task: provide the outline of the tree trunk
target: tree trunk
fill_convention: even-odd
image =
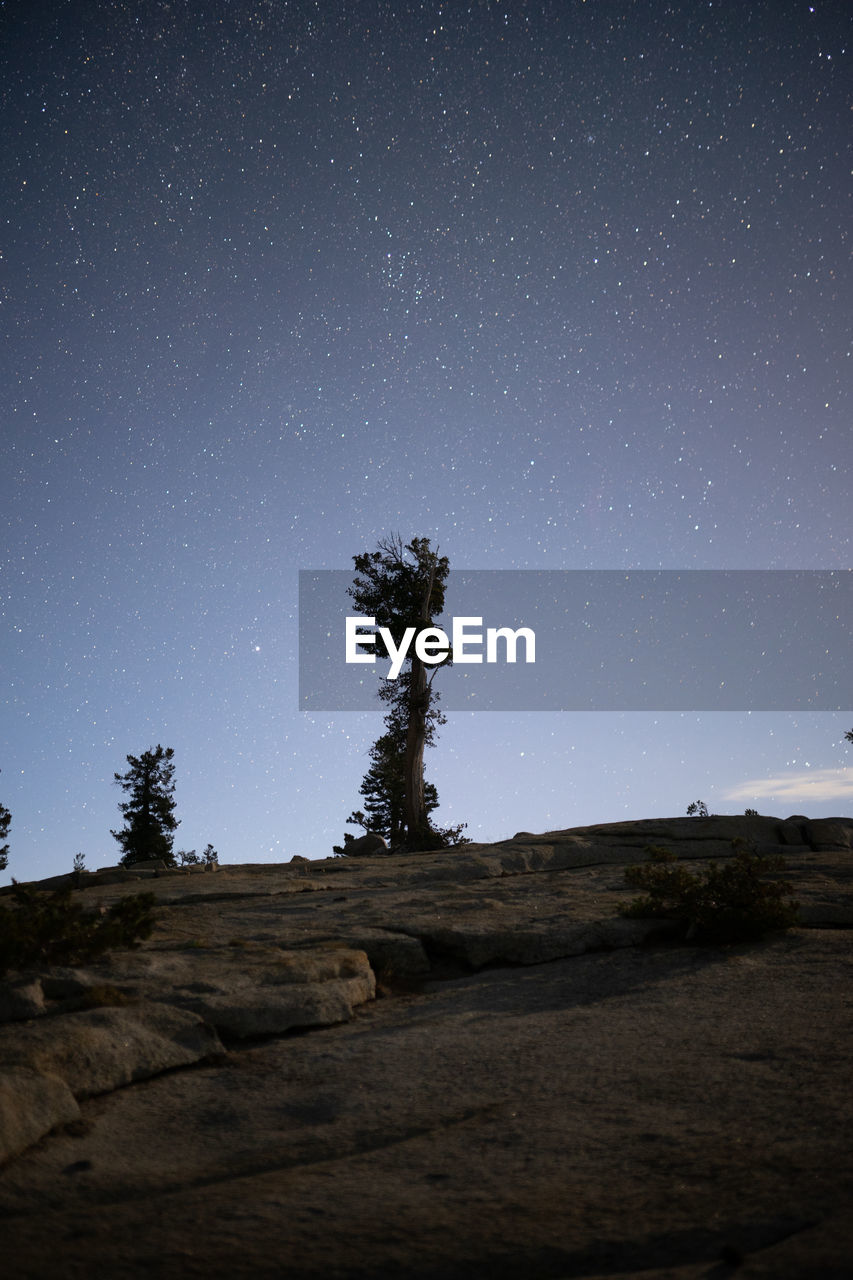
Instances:
[[[404,820],[406,831],[406,842],[409,848],[423,847],[428,835],[428,822],[425,808],[423,767],[426,715],[428,693],[424,666],[417,657],[413,656],[412,661],[406,748],[405,773],[405,803]]]
[[[427,713],[430,694],[424,665],[414,653],[411,658],[411,680],[405,766],[405,801],[404,818],[407,846],[412,849],[429,847],[429,824],[425,806],[423,762]],[[430,602],[434,585],[436,567],[434,558],[421,603],[419,621],[421,629],[430,624]]]

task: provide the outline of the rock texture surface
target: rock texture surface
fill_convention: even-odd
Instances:
[[[853,975],[853,821],[719,817],[605,824],[428,854],[220,868],[217,874],[110,870],[80,879],[83,902],[108,904],[141,887],[160,900],[155,932],[143,946],[86,967],[8,975],[0,991],[0,1186],[4,1274],[12,1280],[49,1277],[491,1277],[751,1277],[776,1280],[850,1275],[853,1114],[849,1085]],[[784,855],[800,908],[801,927],[757,944],[714,949],[673,945],[660,921],[624,920],[615,909],[627,897],[623,867],[642,860],[646,845],[664,844],[688,859],[729,857],[735,837]]]

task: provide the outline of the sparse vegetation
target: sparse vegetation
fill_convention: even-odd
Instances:
[[[767,933],[792,927],[798,919],[798,904],[787,897],[793,887],[784,880],[763,878],[783,870],[785,864],[781,858],[760,855],[739,839],[733,842],[735,856],[721,864],[711,860],[704,870],[692,871],[679,862],[676,855],[663,846],[648,846],[649,862],[626,868],[625,876],[629,886],[643,891],[643,896],[620,906],[620,913],[629,917],[662,917],[683,921],[685,940],[712,943],[728,943],[755,939]]]
[[[195,850],[178,850],[176,856],[180,867],[191,865],[203,865],[208,869],[218,866],[218,854],[211,843],[208,843],[201,856],[197,854]]]
[[[688,816],[709,817],[707,805],[703,800],[698,800],[689,804],[686,811]]]
[[[16,884],[11,893],[11,906],[0,905],[0,972],[42,965],[59,965],[85,963],[116,947],[130,947],[150,935],[153,925],[154,894],[141,894],[123,898],[108,909],[87,909],[73,899],[69,888],[47,893]]]

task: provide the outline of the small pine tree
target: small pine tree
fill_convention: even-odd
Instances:
[[[163,748],[159,745],[154,749],[150,749],[138,757],[128,755],[129,770],[124,774],[114,774],[115,781],[130,798],[125,802],[119,802],[119,808],[126,821],[123,830],[110,832],[124,851],[120,864],[127,866],[151,858],[160,858],[169,866],[176,866],[176,861],[172,849],[174,833],[180,822],[175,817],[173,748]]]

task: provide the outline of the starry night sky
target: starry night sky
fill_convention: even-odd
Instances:
[[[430,537],[455,569],[851,568],[849,8],[845,2],[572,0],[395,3],[372,0],[7,1],[0,6],[2,130],[2,710],[0,800],[13,812],[8,875],[24,880],[68,870],[77,851],[91,868],[117,861],[118,787],[127,757],[160,743],[175,749],[179,849],[215,844],[224,863],[325,856],[344,831],[383,713],[301,714],[297,699],[297,577],[299,569],[344,569],[391,532]],[[853,756],[842,740],[853,713],[744,713],[453,713],[426,761],[444,824],[466,821],[475,840],[591,822],[680,813],[699,797],[715,812],[850,813]]]

